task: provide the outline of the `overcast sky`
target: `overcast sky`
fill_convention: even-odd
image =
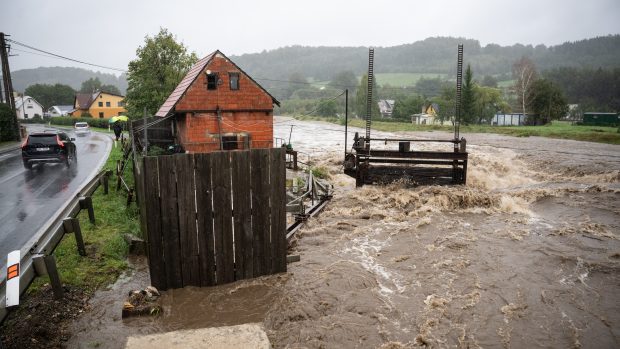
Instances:
[[[413,0],[353,1],[325,0],[209,0],[203,1],[123,0],[90,1],[78,0],[16,0],[3,2],[0,12],[0,31],[11,35],[11,39],[41,49],[73,58],[102,65],[126,69],[128,62],[135,58],[136,48],[143,44],[145,35],[154,36],[161,27],[167,28],[192,51],[202,57],[218,48],[228,56],[258,52],[291,45],[320,46],[391,46],[409,43],[435,36],[451,36],[478,39],[482,45],[493,43],[505,46],[517,43],[554,45],[593,37],[620,33],[620,0],[530,0],[512,1],[490,0],[440,0],[418,1]],[[15,50],[16,56],[10,58],[11,70],[49,66],[76,66],[107,72],[114,72]],[[31,51],[14,45],[15,49]]]

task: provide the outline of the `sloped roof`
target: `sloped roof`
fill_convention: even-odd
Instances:
[[[166,117],[174,108],[183,96],[187,90],[194,82],[199,75],[214,57],[218,54],[223,56],[241,72],[272,98],[273,103],[279,106],[281,104],[259,84],[240,68],[231,60],[218,50],[217,50],[198,61],[188,72],[175,89],[169,96],[159,109],[155,115],[159,117]]]
[[[88,110],[93,102],[96,98],[99,93],[97,92],[95,93],[77,93],[75,97],[79,105],[79,109],[84,110]],[[75,100],[74,102],[74,107],[75,105]]]
[[[214,52],[198,61],[188,72],[175,89],[169,96],[159,109],[155,115],[155,116],[164,117],[170,112],[182,97],[186,91],[196,79],[200,73],[206,66],[210,61],[217,51]]]
[[[88,110],[91,106],[94,101],[98,98],[100,94],[105,94],[124,98],[124,96],[117,94],[104,91],[98,91],[91,94],[89,93],[77,93],[75,97],[75,98],[78,102],[80,106],[79,109],[84,110]],[[72,108],[76,105],[75,104],[75,100],[74,101],[74,105],[70,107]]]
[[[37,100],[32,97],[28,96],[20,96],[15,98],[15,105],[16,109],[21,107],[24,102],[30,100],[42,107],[42,106]]]

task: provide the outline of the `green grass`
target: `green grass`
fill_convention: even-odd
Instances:
[[[419,73],[376,73],[375,76],[378,85],[382,86],[388,84],[392,86],[398,87],[409,86],[414,86],[419,79],[424,78],[431,79],[438,78],[445,79],[447,76],[447,74],[420,73]]]
[[[467,133],[489,133],[502,134],[519,137],[526,137],[533,136],[595,142],[613,144],[620,144],[620,128],[613,127],[573,125],[568,122],[559,121],[555,121],[550,124],[542,126],[501,126],[479,125],[462,125],[460,130],[462,134]],[[452,132],[454,127],[447,125],[443,126],[439,125],[417,125],[409,123],[399,122],[389,122],[372,120],[372,129],[389,132],[410,131],[441,131]],[[304,117],[298,117],[295,119],[304,120],[319,120],[338,124],[342,125],[344,120],[336,118]],[[349,126],[364,128],[365,126],[365,121],[361,119],[349,119]]]
[[[54,252],[61,279],[64,284],[81,287],[88,291],[93,291],[102,286],[112,283],[127,267],[126,259],[128,247],[123,237],[124,232],[140,236],[139,219],[139,212],[134,202],[128,209],[126,206],[126,194],[122,189],[117,193],[113,176],[110,181],[110,187],[109,194],[104,195],[102,185],[92,196],[96,220],[94,225],[89,222],[87,211],[82,211],[78,216],[88,256],[83,257],[78,254],[74,234],[66,234]],[[116,160],[122,158],[121,147],[113,148],[111,154],[106,163],[105,168],[112,170],[116,167]],[[35,280],[28,292],[36,292],[43,283],[50,282],[46,276]],[[131,166],[127,166],[125,177],[129,186],[133,186],[133,176],[131,172]]]

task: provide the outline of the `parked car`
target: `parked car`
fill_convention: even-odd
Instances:
[[[45,132],[29,134],[22,145],[22,156],[23,164],[26,169],[31,169],[33,164],[38,163],[64,163],[67,167],[71,167],[77,159],[76,153],[75,138],[69,138],[66,133],[54,131],[55,132]]]
[[[87,122],[76,122],[74,126],[74,131],[76,135],[83,135],[90,134],[90,128]]]

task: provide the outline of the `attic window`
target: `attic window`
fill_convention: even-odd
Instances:
[[[207,74],[207,89],[210,90],[216,90],[217,88],[218,74],[216,73],[209,73],[211,74]]]
[[[229,80],[230,90],[239,90],[239,73],[229,73]]]

